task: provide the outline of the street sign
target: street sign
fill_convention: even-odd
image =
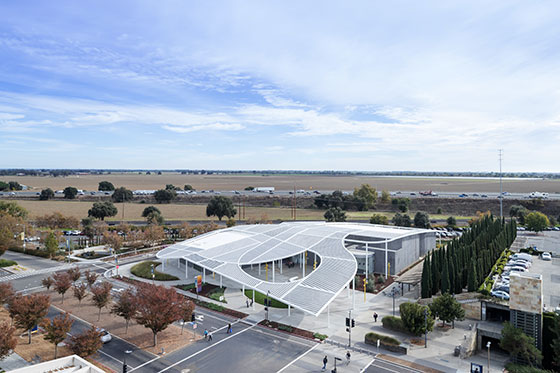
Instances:
[[[470,372],[473,373],[483,373],[483,366],[478,364],[472,363],[471,361],[471,368]]]

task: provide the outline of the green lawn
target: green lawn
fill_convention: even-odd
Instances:
[[[288,305],[285,304],[281,302],[271,298],[268,298],[272,301],[270,306],[274,308],[288,308]],[[263,294],[255,291],[255,302],[259,304],[264,305],[264,300],[267,296]],[[253,295],[253,290],[245,290],[245,294],[248,298],[252,299]]]
[[[139,277],[147,279],[152,279],[151,268],[152,263],[156,268],[161,262],[153,261],[145,261],[134,265],[131,269],[131,273]],[[160,281],[167,281],[180,280],[175,276],[160,272],[154,269],[154,279]]]
[[[1,259],[0,260],[0,267],[7,267],[15,265],[17,265],[17,262],[11,260]]]
[[[209,292],[207,296],[212,299],[218,301],[225,303],[227,303],[227,301],[225,299],[224,293],[226,288],[220,288],[218,287]],[[220,300],[221,295],[222,296],[224,296],[223,300]]]

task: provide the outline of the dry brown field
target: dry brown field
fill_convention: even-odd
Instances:
[[[152,175],[129,173],[113,173],[109,175],[80,175],[65,177],[4,176],[0,180],[5,181],[15,180],[38,191],[47,187],[57,190],[70,186],[89,191],[96,190],[100,181],[106,180],[112,182],[116,187],[123,186],[131,190],[146,189],[163,189],[167,183],[182,187],[186,184],[191,184],[196,190],[241,190],[248,186],[260,187],[271,186],[279,190],[292,190],[294,186],[298,189],[313,190],[350,190],[366,182],[379,190],[396,190],[411,191],[432,190],[442,192],[490,193],[499,191],[499,181],[494,179],[440,178],[416,177],[389,177],[349,175],[341,176],[313,175],[210,175],[183,175],[176,173],[150,174]],[[554,193],[560,193],[560,180],[503,179],[504,190],[513,193],[529,193],[535,191]]]

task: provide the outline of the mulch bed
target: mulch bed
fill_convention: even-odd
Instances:
[[[206,283],[202,285],[202,288],[198,295],[206,297],[208,297],[208,294],[212,291],[217,288],[219,288],[219,286],[214,285]],[[194,289],[188,289],[188,291],[194,294],[197,294],[196,289],[197,288],[192,288]]]
[[[290,334],[296,335],[305,338],[309,339],[314,340],[314,333],[306,330],[301,329],[288,325],[280,323],[273,321],[269,321],[263,320],[257,324],[259,325]]]

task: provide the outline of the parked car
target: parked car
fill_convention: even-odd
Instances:
[[[512,255],[511,254],[510,259],[516,259],[514,260],[521,259],[525,260],[531,262],[532,262],[533,259],[531,255],[526,253],[516,253]]]
[[[501,299],[508,300],[510,299],[510,297],[508,293],[504,291],[500,290],[496,290],[498,291],[492,291],[490,295]]]
[[[501,284],[499,285],[494,287],[493,291],[501,291],[505,292],[509,294],[510,289],[509,284],[505,285],[506,284]]]
[[[527,272],[527,269],[521,266],[514,266],[510,267],[506,266],[505,268],[504,266],[504,270],[508,270],[510,272]]]
[[[529,262],[521,261],[516,261],[510,260],[507,264],[507,265],[512,267],[516,266],[520,266],[526,268],[524,269],[529,269],[531,265]]]
[[[543,252],[541,255],[541,259],[545,261],[551,261],[552,259],[551,254],[548,252]]]

